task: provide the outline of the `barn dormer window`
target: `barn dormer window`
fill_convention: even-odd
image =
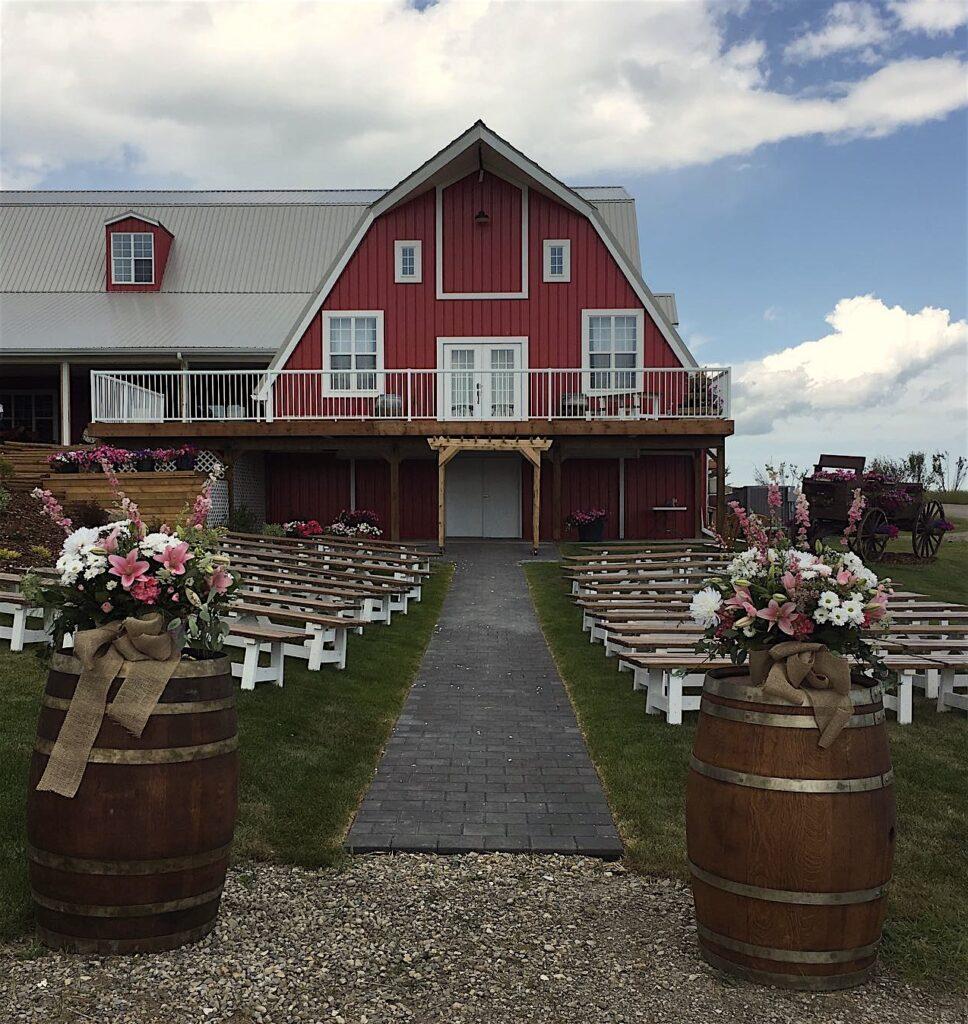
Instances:
[[[570,282],[570,239],[546,239],[543,246],[544,256],[544,282]]]
[[[395,283],[422,283],[422,248],[420,240],[398,240],[394,242],[395,265]]]
[[[114,232],[111,236],[112,266],[112,284],[154,284],[154,243],[153,234],[146,232]]]

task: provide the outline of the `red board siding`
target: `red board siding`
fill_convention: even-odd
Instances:
[[[605,507],[607,514],[604,536],[607,540],[619,537],[619,463],[617,458],[604,459],[567,459],[562,464],[562,514],[563,520],[574,510]],[[575,539],[577,534],[567,532],[562,522],[563,537]]]
[[[324,310],[385,310],[385,366],[392,369],[436,367],[436,337],[489,337],[528,336],[530,367],[581,367],[581,312],[583,308],[642,308],[634,292],[588,219],[532,190],[529,197],[529,298],[500,300],[437,300],[435,284],[435,194],[431,190],[376,219],[324,303]],[[393,241],[399,239],[423,240],[423,272],[420,284],[394,284]],[[571,238],[571,282],[543,283],[542,243],[545,238]],[[320,314],[316,315],[285,366],[289,369],[319,369],[323,365]],[[678,360],[650,317],[645,316],[644,366],[679,366]]]
[[[380,518],[380,524],[385,534],[388,532],[390,515],[389,503],[390,475],[389,463],[382,459],[356,459],[355,464],[355,508],[375,511]]]
[[[486,292],[513,293],[522,291],[522,262],[521,257],[523,192],[518,187],[488,172],[480,182],[478,171],[443,189],[442,193],[443,291],[455,293]],[[477,224],[474,218],[482,209],[490,217],[486,224]]]
[[[403,460],[400,465],[400,523],[401,539],[431,539],[437,537],[438,523],[438,473],[436,460]]]
[[[625,531],[627,539],[654,538],[685,538],[694,536],[695,483],[693,458],[688,455],[644,455],[637,459],[627,459],[625,465],[625,496],[626,502]],[[674,500],[688,511],[665,513],[652,511],[653,507],[669,505]]]
[[[106,290],[124,292],[156,292],[161,290],[165,270],[174,236],[163,226],[150,224],[138,218],[128,218],[105,226],[106,268]],[[111,250],[111,234],[127,232],[152,233],[153,237],[154,259],[154,282],[150,284],[113,284],[112,279]]]
[[[269,453],[266,457],[266,515],[269,522],[283,522],[295,519],[315,519],[324,525],[333,521],[340,511],[349,506],[349,463],[329,455],[302,453],[283,454]]]

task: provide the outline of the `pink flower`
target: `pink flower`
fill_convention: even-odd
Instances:
[[[173,593],[171,597],[172,602],[176,602],[175,603],[179,602],[179,594],[177,593]]]
[[[792,572],[788,571],[781,578],[781,584],[789,595],[794,595],[798,581],[796,576]]]
[[[795,636],[800,637],[807,636],[813,633],[815,627],[814,623],[810,617],[798,612],[794,619],[793,628]]]
[[[218,594],[224,594],[234,581],[234,577],[222,566],[218,564],[215,568],[209,580],[209,586],[212,591]]]
[[[756,609],[748,589],[740,587],[735,587],[735,594],[725,602],[725,606],[730,608],[741,609],[748,615],[756,615]]]
[[[843,533],[841,541],[842,545],[846,547],[851,536],[855,534],[867,503],[860,487],[854,489],[852,503],[848,511],[848,523]]]
[[[154,559],[159,562],[174,575],[183,575],[186,570],[186,563],[195,557],[190,551],[188,543],[183,541],[175,545],[170,546],[159,554],[154,555]]]
[[[768,507],[772,510],[778,510],[782,508],[782,497],[780,489],[778,485],[775,481],[770,481],[768,488]]]
[[[783,632],[789,635],[794,635],[794,618],[796,614],[796,605],[792,602],[786,602],[780,605],[775,599],[771,599],[767,608],[757,610],[755,614],[770,623],[769,630],[775,625]]]
[[[133,549],[124,557],[112,554],[108,556],[110,566],[109,573],[120,577],[123,589],[129,590],[133,583],[142,577],[150,567],[150,562],[137,560],[137,549]]]
[[[883,618],[887,611],[888,598],[886,594],[882,593],[877,593],[866,606],[866,615],[868,620],[872,622],[877,621]]]
[[[116,553],[120,531],[120,527],[114,527],[107,537],[106,537],[99,542],[99,546],[108,554]]]
[[[156,602],[161,590],[161,584],[155,577],[149,576],[145,576],[133,584],[130,590],[131,595],[138,601],[148,605],[152,605]]]
[[[836,576],[836,581],[839,585],[848,586],[855,578],[849,570],[841,569]]]
[[[101,606],[101,610],[105,613],[110,613],[113,609],[113,605],[108,601],[104,601]]]

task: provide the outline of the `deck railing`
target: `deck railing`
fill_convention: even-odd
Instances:
[[[96,422],[119,423],[304,420],[457,420],[470,421],[556,419],[576,420],[726,418],[730,416],[730,368],[721,367],[651,368],[631,370],[547,369],[511,370],[438,370],[428,369],[325,371],[319,370],[227,370],[91,371],[92,420]]]

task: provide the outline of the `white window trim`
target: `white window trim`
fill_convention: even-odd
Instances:
[[[529,336],[438,336],[436,340],[437,344],[437,371],[447,370],[444,360],[445,348],[450,344],[458,344],[463,346],[486,345],[496,345],[514,343],[520,345],[521,358],[520,373],[520,415],[512,420],[483,420],[479,422],[518,422],[529,419],[529,401],[530,389],[528,385],[529,377]],[[437,420],[450,421],[449,417],[444,415],[444,411],[447,394],[446,387],[446,373],[437,373]],[[474,420],[458,420],[454,422],[478,422]]]
[[[394,277],[395,283],[411,284],[422,283],[422,240],[394,240]],[[414,274],[409,276],[402,273],[402,255],[404,247],[412,247],[414,251]]]
[[[528,299],[528,233],[529,211],[529,190],[527,185],[518,183],[506,178],[502,178],[521,192],[521,275],[522,289],[518,292],[499,293],[495,292],[465,292],[455,293],[445,292],[443,288],[443,213],[442,198],[444,190],[467,176],[466,172],[450,180],[436,186],[435,247],[436,297],[442,300],[479,299]]]
[[[126,286],[137,286],[141,287],[155,284],[155,237],[153,233],[148,231],[123,231],[115,232],[111,231],[110,236],[110,251],[109,255],[111,263],[111,285]],[[152,238],[151,281],[134,281],[134,274],[133,235],[148,235]],[[132,281],[120,281],[115,278],[113,243],[114,236],[128,235],[132,236],[132,254],[131,261]]]
[[[644,309],[632,309],[582,309],[581,345],[582,349],[582,387],[586,395],[600,396],[612,394],[626,394],[630,390],[626,388],[591,388],[591,378],[592,370],[590,364],[590,318],[594,316],[632,316],[636,318],[637,345],[634,372],[640,373],[644,365]],[[612,365],[610,372],[614,374],[616,369]],[[638,378],[640,388],[642,378]]]
[[[384,348],[384,310],[327,310],[322,312],[321,336],[322,350],[322,394],[329,397],[378,397],[384,393],[385,381]],[[373,371],[359,370],[355,369],[332,371],[330,365],[329,339],[330,335],[329,322],[332,318],[375,317],[377,338],[376,366]],[[372,389],[332,389],[330,373],[353,373],[354,374],[371,372],[376,374],[376,387]]]
[[[548,283],[568,283],[571,279],[571,239],[544,239],[543,244],[543,282]],[[551,248],[559,245],[563,250],[563,273],[556,275],[551,273]]]

